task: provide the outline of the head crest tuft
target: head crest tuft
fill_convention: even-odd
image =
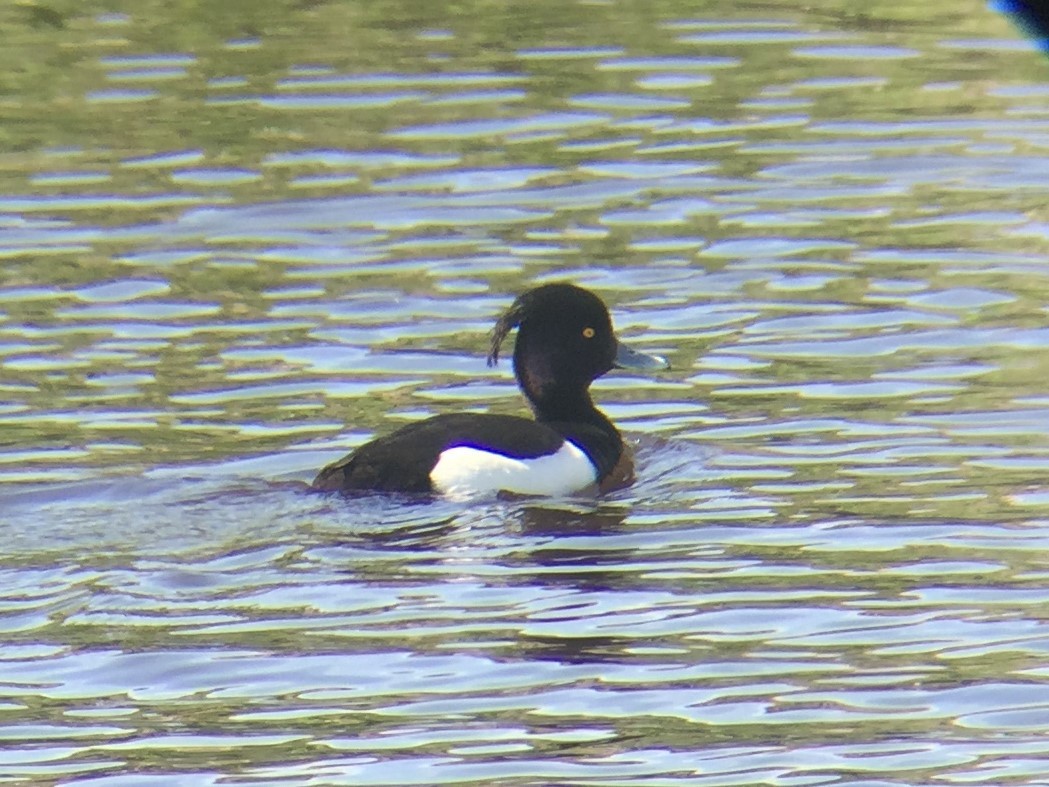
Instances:
[[[487,359],[487,364],[490,368],[498,362],[501,345],[512,328],[519,327],[526,309],[526,303],[523,295],[517,298],[510,307],[498,320],[491,333],[491,340],[489,353]]]

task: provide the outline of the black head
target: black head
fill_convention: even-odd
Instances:
[[[634,352],[619,343],[614,333],[609,312],[600,298],[585,289],[566,283],[554,283],[540,286],[522,294],[498,321],[493,331],[488,364],[493,365],[497,361],[501,344],[512,328],[519,328],[514,350],[514,370],[520,385],[538,414],[550,414],[565,407],[575,407],[582,399],[589,405],[587,390],[591,382],[616,366],[640,366],[650,368],[666,368],[665,360]]]

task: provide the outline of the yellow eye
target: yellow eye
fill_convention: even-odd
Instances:
[[[585,327],[582,332],[583,338],[590,339],[595,336],[595,329],[591,327]]]

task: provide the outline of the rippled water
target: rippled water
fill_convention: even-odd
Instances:
[[[1049,775],[1049,483],[1049,157],[1049,64],[982,3],[715,6],[668,2],[235,4],[193,7],[148,2],[11,6],[0,64],[0,540],[0,775],[11,782],[121,785],[551,783],[743,785],[1032,784]],[[620,333],[675,366],[659,376],[611,375],[596,385],[597,399],[638,446],[638,483],[601,500],[405,504],[379,499],[344,501],[302,491],[317,468],[373,435],[429,414],[467,409],[523,413],[508,366],[485,367],[486,331],[519,291],[560,278],[591,286],[609,301]]]

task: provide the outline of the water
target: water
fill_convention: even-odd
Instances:
[[[566,4],[250,3],[194,9],[155,2],[16,6],[5,13],[0,248],[0,771],[12,783],[105,785],[551,783],[743,785],[1035,784],[1049,775],[1047,589],[1049,424],[1047,295],[1049,280],[1049,64],[981,3],[740,7],[616,1]],[[488,329],[518,292],[551,279],[595,288],[632,344],[671,358],[670,373],[609,375],[594,388],[603,407],[638,446],[638,483],[602,499],[412,504],[380,499],[346,501],[305,493],[303,481],[356,444],[420,416],[466,409],[522,413],[508,365],[484,366]]]

